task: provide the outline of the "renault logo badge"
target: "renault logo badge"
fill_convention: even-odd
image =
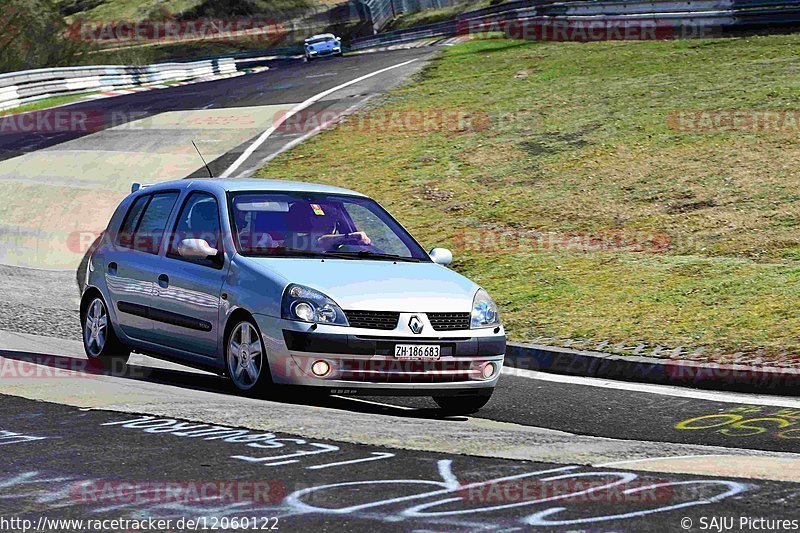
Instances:
[[[408,324],[411,330],[415,334],[419,334],[423,331],[424,325],[418,316],[414,315],[410,319]]]

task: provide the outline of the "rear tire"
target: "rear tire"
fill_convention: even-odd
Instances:
[[[87,305],[82,309],[81,320],[83,343],[90,367],[107,371],[122,372],[130,356],[130,349],[121,342],[115,334],[106,303],[100,295],[92,296]]]
[[[450,415],[465,415],[472,414],[478,411],[488,403],[491,397],[491,393],[483,395],[475,396],[433,396],[434,400],[445,414]]]

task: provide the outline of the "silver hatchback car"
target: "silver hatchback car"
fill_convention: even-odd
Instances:
[[[237,390],[264,393],[279,385],[301,386],[336,395],[431,395],[443,410],[454,413],[473,413],[486,403],[497,383],[504,357],[507,339],[495,304],[483,288],[445,267],[453,258],[448,250],[436,247],[428,254],[389,213],[367,196],[348,190],[315,184],[262,180],[197,179],[168,182],[135,190],[119,206],[89,260],[80,308],[85,353],[93,363],[104,366],[127,359],[131,350],[228,375]]]

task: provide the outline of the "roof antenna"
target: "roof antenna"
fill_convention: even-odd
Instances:
[[[204,164],[206,169],[207,169],[208,173],[211,178],[214,178],[213,174],[210,168],[205,160],[202,155],[194,141],[193,140],[191,141],[197,152]]]

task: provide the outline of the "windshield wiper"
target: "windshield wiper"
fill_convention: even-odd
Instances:
[[[421,262],[416,258],[384,253],[375,252],[366,250],[352,251],[330,251],[320,252],[308,250],[277,247],[269,251],[257,252],[252,252],[247,255],[262,257],[302,257],[323,258],[328,257],[332,258],[351,259],[365,258],[376,259],[380,259],[405,262]]]
[[[278,248],[273,248],[268,251],[256,252],[251,252],[246,255],[261,257],[307,257],[322,258],[324,257],[323,253],[309,250],[296,249],[277,247]]]
[[[365,250],[361,250],[359,251],[329,251],[325,252],[324,256],[347,258],[352,258],[356,257],[361,258],[378,259],[382,259],[405,262],[412,262],[417,263],[421,261],[417,258],[402,256],[394,254],[382,253]]]

